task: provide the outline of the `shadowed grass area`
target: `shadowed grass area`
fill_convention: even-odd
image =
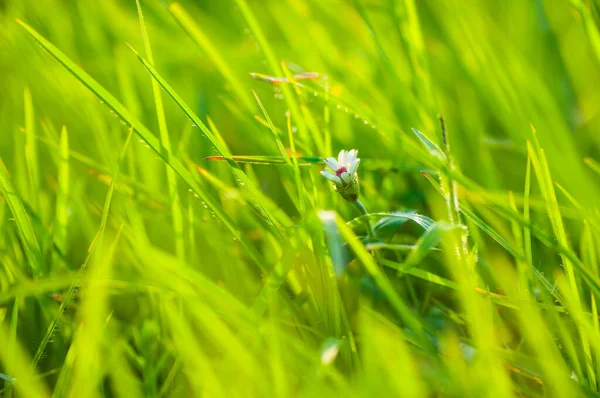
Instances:
[[[0,294],[0,397],[377,396],[427,397],[432,396],[597,396],[600,386],[599,254],[600,242],[600,5],[595,1],[460,1],[368,0],[197,1],[121,0],[75,2],[6,0],[0,3]],[[359,151],[357,182],[344,164],[330,170],[331,182],[319,174],[341,149]],[[359,202],[354,205],[341,197],[351,198],[360,184]]]

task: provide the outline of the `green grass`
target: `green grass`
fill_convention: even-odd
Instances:
[[[381,396],[571,397],[600,395],[600,207],[600,32],[600,4],[596,1],[511,1],[318,0],[179,2],[148,0],[84,2],[6,0],[0,3],[0,273],[0,397]],[[323,158],[336,155],[342,149],[359,149],[360,207],[345,201],[319,173],[324,167]]]

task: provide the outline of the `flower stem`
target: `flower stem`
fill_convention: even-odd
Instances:
[[[370,240],[375,238],[376,236],[375,232],[371,223],[370,219],[367,218],[365,221],[365,226],[366,224],[368,236]],[[360,200],[355,200],[357,201],[352,202],[355,206],[363,215],[367,216],[370,214],[369,213],[364,205]]]

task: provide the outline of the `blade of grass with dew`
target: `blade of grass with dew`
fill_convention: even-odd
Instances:
[[[74,76],[119,116],[135,129],[140,136],[164,161],[172,167],[175,171],[202,199],[231,232],[234,237],[242,244],[252,261],[260,267],[264,267],[259,255],[234,223],[222,210],[214,200],[206,193],[201,188],[177,158],[176,158],[161,145],[156,137],[113,96],[90,76],[68,58],[57,48],[28,25],[20,20],[16,20],[31,36],[37,42]]]
[[[270,215],[259,201],[253,198],[256,194],[257,190],[236,162],[231,157],[231,155],[227,149],[219,143],[215,137],[199,118],[183,100],[146,60],[142,57],[132,48],[132,50],[146,69],[184,113],[201,131],[203,135],[220,154],[225,157],[228,164],[242,189],[248,192],[251,203],[258,211],[259,215],[264,219],[267,226],[271,233],[283,242],[287,240],[273,221]]]
[[[192,40],[196,43],[212,62],[222,75],[231,85],[234,91],[250,112],[255,113],[257,109],[251,98],[247,93],[248,91],[242,81],[236,75],[210,38],[202,29],[201,25],[195,22],[180,3],[174,2],[169,5],[168,9],[170,13]]]
[[[45,267],[43,258],[40,247],[35,234],[29,217],[26,211],[20,196],[11,182],[10,176],[2,159],[0,157],[0,191],[8,204],[14,219],[15,224],[27,258],[31,271],[34,276],[39,276],[44,273]]]
[[[167,174],[168,192],[171,204],[173,230],[174,231],[176,254],[184,259],[186,251],[183,234],[183,220],[182,207],[177,185],[176,174],[172,168],[165,164],[166,174]],[[155,79],[151,79],[152,89],[155,105],[155,109],[158,121],[161,145],[169,152],[171,152],[171,144],[165,114],[160,87]],[[146,54],[149,64],[154,65],[154,60],[152,50],[145,23],[141,4],[140,0],[136,0],[138,13]]]

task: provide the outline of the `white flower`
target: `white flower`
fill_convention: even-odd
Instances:
[[[321,175],[334,183],[334,189],[338,192],[347,200],[352,202],[357,200],[359,191],[358,176],[356,172],[360,162],[360,158],[357,158],[358,151],[353,149],[349,151],[341,150],[337,160],[331,156],[324,161],[331,171],[327,170],[328,169],[321,171]]]

